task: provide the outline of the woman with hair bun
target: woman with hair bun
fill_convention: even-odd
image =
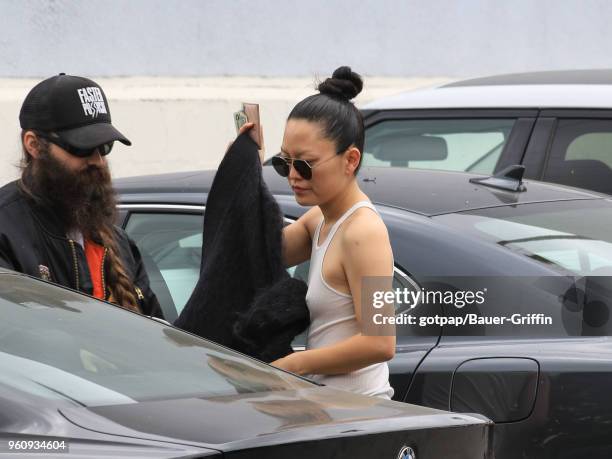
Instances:
[[[287,120],[280,154],[273,158],[273,166],[278,173],[287,178],[299,205],[313,207],[295,222],[283,229],[283,258],[287,266],[293,266],[310,259],[309,285],[306,298],[311,319],[306,351],[291,354],[271,364],[330,386],[368,395],[391,398],[393,390],[389,384],[387,363],[395,354],[395,336],[367,336],[361,333],[361,279],[370,276],[384,276],[391,280],[393,273],[393,257],[386,226],[367,196],[360,188],[356,176],[360,167],[364,144],[364,126],[361,114],[351,101],[362,90],[363,82],[360,76],[348,67],[340,67],[328,78],[317,86],[319,93],[305,98],[294,107]]]

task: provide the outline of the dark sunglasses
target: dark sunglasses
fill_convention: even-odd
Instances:
[[[308,161],[300,159],[294,159],[282,156],[279,154],[272,158],[272,166],[279,175],[283,177],[288,177],[292,165],[299,175],[306,180],[312,180],[312,169],[332,159],[337,156],[341,156],[339,154],[335,154],[331,157],[312,165]]]
[[[79,148],[71,145],[61,140],[56,134],[52,133],[36,132],[36,135],[47,140],[65,150],[74,156],[81,157],[87,157],[92,155],[97,150],[99,151],[101,156],[105,156],[109,154],[113,148],[114,142],[112,142],[89,148]]]

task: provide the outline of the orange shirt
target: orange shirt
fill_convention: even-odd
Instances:
[[[93,285],[93,296],[101,299],[105,299],[105,295],[103,283],[103,265],[105,250],[105,248],[89,240],[85,240],[84,245],[85,253]]]

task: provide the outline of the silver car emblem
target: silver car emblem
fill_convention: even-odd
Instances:
[[[397,457],[397,459],[416,459],[416,454],[412,448],[407,446],[403,446],[400,451]]]

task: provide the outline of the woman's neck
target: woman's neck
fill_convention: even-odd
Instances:
[[[349,209],[356,203],[360,201],[368,200],[367,195],[361,191],[355,178],[349,186],[338,195],[328,202],[319,205],[320,208],[324,217],[325,224],[332,224],[336,221]]]

